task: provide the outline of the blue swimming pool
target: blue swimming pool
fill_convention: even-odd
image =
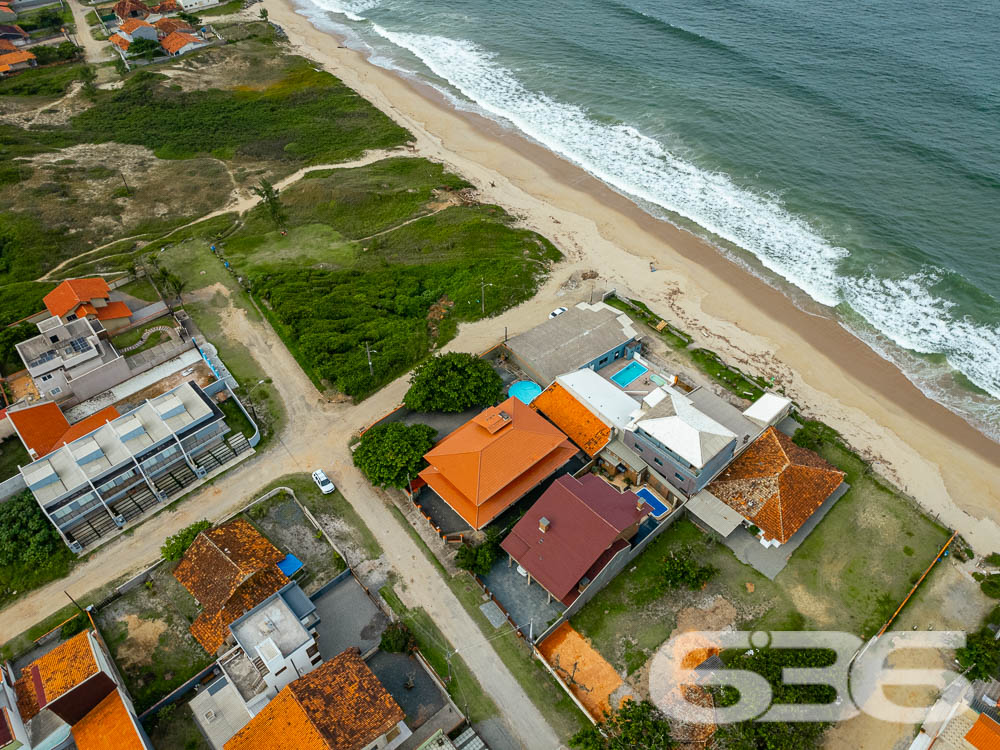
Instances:
[[[645,486],[635,492],[640,497],[649,505],[653,508],[653,517],[660,518],[668,513],[669,508],[650,491]]]
[[[507,396],[516,397],[526,405],[528,405],[542,392],[542,388],[537,384],[530,380],[522,380],[512,383],[509,387]]]
[[[611,380],[622,388],[626,387],[649,370],[647,368],[634,360],[618,372],[611,376]]]

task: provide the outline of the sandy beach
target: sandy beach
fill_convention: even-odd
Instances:
[[[850,444],[873,462],[873,469],[901,487],[945,525],[958,530],[980,554],[1000,549],[1000,446],[941,405],[927,398],[896,368],[842,328],[835,320],[799,310],[787,297],[737,266],[699,238],[657,219],[576,166],[487,119],[453,109],[439,92],[369,63],[360,53],[344,47],[336,37],[317,29],[286,0],[264,0],[272,21],[283,27],[296,51],[322,65],[414,134],[416,154],[446,164],[478,187],[483,200],[501,205],[530,228],[550,238],[566,256],[537,298],[489,323],[499,339],[504,324],[512,335],[535,324],[540,313],[590,290],[567,291],[562,288],[573,271],[594,270],[600,274],[596,289],[615,288],[622,295],[644,300],[652,309],[697,337],[699,343],[720,353],[725,359],[776,380],[809,416],[819,417],[842,433]]]

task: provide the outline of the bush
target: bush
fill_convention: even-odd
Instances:
[[[463,544],[456,553],[455,562],[457,566],[480,576],[486,575],[500,556],[501,552],[499,534],[495,529],[487,529],[485,540],[477,545]]]
[[[980,583],[981,589],[986,596],[996,599],[1000,599],[1000,574],[992,574]]]
[[[416,647],[416,642],[414,636],[405,624],[397,621],[389,624],[383,632],[381,638],[379,648],[388,653],[403,653],[410,654]]]
[[[155,57],[166,55],[166,53],[162,46],[156,41],[140,38],[129,44],[128,56],[151,60]]]
[[[956,650],[956,658],[963,669],[968,670],[965,676],[972,681],[978,679],[985,680],[996,676],[1000,667],[1000,643],[989,628],[985,627],[978,632],[967,636],[966,646]]]
[[[811,450],[818,450],[825,443],[836,443],[840,441],[839,433],[832,428],[817,420],[808,420],[794,434],[792,440],[798,446]]]
[[[68,621],[62,627],[60,633],[60,638],[64,640],[68,639],[82,632],[88,628],[90,623],[88,618],[82,614],[80,614]]]
[[[57,45],[39,46],[33,47],[31,51],[35,54],[38,65],[47,65],[59,62],[64,62],[78,59],[81,55],[83,49],[69,41],[65,41]]]
[[[353,462],[365,475],[372,484],[381,487],[405,488],[408,482],[414,479],[426,463],[422,457],[433,447],[436,431],[430,426],[421,424],[407,425],[400,423],[388,423],[373,427],[362,436],[359,444],[353,455]]]
[[[181,559],[187,550],[201,531],[211,528],[213,524],[209,521],[204,519],[190,525],[176,534],[168,537],[165,542],[161,547],[161,553],[164,559],[171,561],[176,561]]]
[[[672,552],[669,556],[663,559],[659,579],[659,586],[662,591],[683,587],[693,590],[701,589],[719,570],[711,565],[699,565],[694,558],[694,551],[690,549],[684,549],[677,553]]]
[[[24,492],[9,501],[0,503],[0,566],[24,565],[41,567],[48,563],[50,558],[65,550],[65,546],[58,532],[40,508],[32,495],[28,492]]]
[[[407,407],[416,411],[460,412],[476,406],[487,406],[497,403],[501,398],[503,391],[503,382],[499,375],[487,361],[468,353],[454,352],[432,358],[417,367],[411,377],[411,384],[403,400]]]
[[[984,562],[988,565],[996,567],[1000,567],[1000,553],[992,553],[984,557]]]
[[[671,726],[667,718],[654,704],[646,699],[638,703],[629,697],[618,709],[607,714],[601,725],[589,725],[572,736],[569,741],[569,746],[581,750],[622,750],[634,748],[643,748],[643,750],[668,750],[676,746],[671,736]]]

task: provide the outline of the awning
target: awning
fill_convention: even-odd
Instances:
[[[704,489],[689,500],[686,507],[693,514],[722,536],[727,537],[744,521],[744,517]]]

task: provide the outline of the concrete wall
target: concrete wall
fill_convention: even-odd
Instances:
[[[10,420],[5,417],[0,420],[0,441],[1,441],[16,434],[13,424]]]
[[[107,390],[131,377],[132,373],[124,357],[119,357],[67,382],[71,389],[73,397],[79,401],[83,401],[97,394]]]
[[[19,473],[1,483],[0,484],[0,502],[8,500],[28,488],[22,475]]]
[[[582,365],[579,369],[590,368],[588,369],[599,370],[608,365],[616,361],[623,359],[627,359],[640,350],[641,346],[637,341],[631,341],[605,353],[591,361]]]

